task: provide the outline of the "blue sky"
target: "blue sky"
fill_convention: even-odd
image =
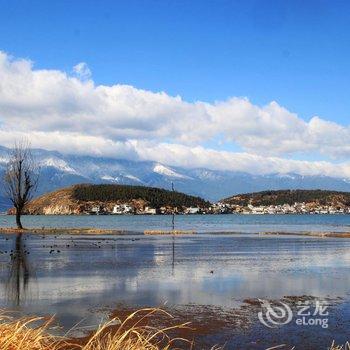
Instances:
[[[231,96],[246,96],[254,103],[261,105],[274,100],[307,120],[315,115],[347,125],[349,120],[350,100],[348,96],[348,84],[350,77],[350,3],[346,1],[267,1],[105,1],[32,1],[0,0],[0,49],[18,57],[26,57],[34,61],[37,68],[51,68],[69,71],[77,62],[84,61],[89,65],[96,83],[104,84],[123,83],[154,91],[165,91],[171,95],[180,95],[188,101],[201,100],[207,101],[222,100]]]
[[[302,174],[325,174],[350,178],[350,100],[348,96],[350,75],[350,1],[253,0],[235,1],[78,1],[34,1],[0,0],[0,144],[11,145],[17,137],[28,137],[34,146],[62,152],[158,161],[181,166],[247,171],[252,173],[295,172]]]

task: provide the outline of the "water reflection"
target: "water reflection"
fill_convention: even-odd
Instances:
[[[4,290],[7,286],[7,297],[24,312],[34,314],[56,314],[61,325],[67,329],[83,319],[92,324],[99,323],[96,319],[96,310],[110,310],[119,304],[133,306],[159,306],[166,302],[170,305],[208,305],[230,309],[246,298],[266,298],[277,299],[286,295],[339,296],[347,296],[350,279],[350,240],[334,239],[320,239],[296,237],[266,237],[223,235],[152,236],[129,235],[123,236],[59,236],[49,235],[45,237],[39,235],[19,236],[12,242],[6,241],[7,237],[0,235],[0,250],[15,249],[11,261],[8,254],[0,254],[0,307],[14,307],[5,299]],[[25,303],[35,283],[35,295],[31,293],[30,303]]]
[[[172,240],[172,272],[174,276],[175,262],[175,235],[173,235]]]
[[[300,232],[306,231],[323,232],[327,231],[336,232],[348,232],[349,228],[349,219],[348,215],[261,215],[245,215],[233,214],[231,215],[223,214],[221,215],[176,215],[174,226],[179,230],[193,230],[199,232],[248,232],[277,231]],[[142,215],[130,216],[109,215],[107,216],[83,216],[42,215],[29,215],[23,217],[23,222],[26,227],[41,227],[54,228],[77,227],[94,227],[102,229],[114,229],[127,230],[135,232],[143,232],[146,230],[168,230],[173,226],[168,215],[155,215],[151,217]],[[12,227],[15,225],[14,216],[0,216],[0,223],[1,227]]]
[[[8,301],[12,303],[15,306],[20,306],[21,302],[25,300],[28,289],[29,280],[32,276],[32,272],[29,265],[27,256],[30,252],[25,249],[25,245],[23,242],[23,237],[22,233],[18,233],[16,236],[13,249],[11,250],[10,257],[10,262],[9,275],[7,280],[6,291]]]

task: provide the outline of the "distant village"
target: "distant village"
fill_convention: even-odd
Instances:
[[[257,215],[296,214],[350,214],[350,207],[342,206],[338,205],[334,206],[325,206],[314,203],[299,203],[278,205],[256,206],[250,204],[246,206],[219,202],[213,204],[208,207],[188,207],[174,208],[169,206],[165,207],[155,208],[147,206],[143,207],[137,206],[130,204],[119,204],[115,205],[111,208],[104,207],[103,205],[94,205],[85,209],[83,214],[94,215],[167,215],[171,214],[186,215],[213,214],[238,214]]]
[[[325,205],[325,206],[314,203],[300,203],[277,205],[273,205],[263,206],[265,205],[255,206],[250,204],[246,206],[234,205],[219,202],[219,203],[213,205],[213,211],[216,213],[229,213],[252,214],[258,215],[269,214],[273,215],[280,214],[350,214],[350,207],[339,205],[334,206],[330,205]]]
[[[158,215],[181,214],[206,214],[210,212],[209,208],[193,207],[182,207],[180,208],[176,207],[174,208],[169,206],[165,207],[155,208],[148,206],[140,207],[139,205],[125,204],[117,204],[110,208],[103,205],[94,205],[89,208],[86,208],[83,214],[96,215],[153,215]]]

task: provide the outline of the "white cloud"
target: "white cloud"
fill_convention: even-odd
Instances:
[[[275,157],[269,157],[242,152],[235,152],[219,151],[211,149],[207,149],[201,146],[191,147],[184,145],[163,143],[155,144],[135,141],[133,143],[140,159],[148,159],[157,161],[176,166],[195,167],[203,167],[211,169],[247,172],[254,174],[267,174],[280,173],[282,174],[295,173],[306,176],[323,175],[325,176],[350,178],[350,162],[345,162],[336,164],[324,161],[305,161],[286,159]]]
[[[159,143],[150,141],[130,140],[120,142],[94,136],[88,136],[74,133],[50,132],[8,132],[0,130],[0,136],[1,144],[10,147],[15,139],[23,139],[27,138],[31,140],[31,145],[35,148],[43,148],[49,150],[55,150],[65,153],[82,155],[101,156],[116,158],[123,158],[135,160],[150,160],[176,166],[192,168],[206,168],[214,170],[224,170],[244,172],[255,174],[268,174],[279,173],[283,174],[294,173],[306,176],[311,175],[321,175],[340,178],[350,178],[350,161],[336,164],[324,161],[305,161],[286,159],[275,157],[269,157],[243,152],[235,152],[219,151],[198,146],[192,147],[187,145],[170,143]]]
[[[350,177],[348,163],[297,161],[283,158],[295,154],[318,154],[322,156],[346,159],[350,154],[350,128],[320,118],[316,116],[306,121],[274,102],[261,107],[253,104],[247,99],[234,97],[224,101],[218,101],[212,104],[199,101],[190,104],[178,96],[173,97],[163,92],[152,92],[125,85],[104,86],[95,84],[91,78],[91,73],[86,63],[79,63],[73,69],[73,77],[59,70],[36,70],[31,61],[12,58],[0,51],[0,144],[11,145],[14,139],[21,135],[29,135],[34,146],[69,153],[158,160],[170,164],[192,167],[197,166],[262,173],[281,172],[297,172],[303,174],[324,174]],[[202,145],[213,139],[227,144],[238,145],[245,151],[237,153],[211,150]]]
[[[91,71],[88,66],[85,62],[80,62],[82,63],[79,63],[73,67],[73,71],[76,75],[76,76],[82,80],[87,80],[91,78]]]
[[[71,154],[81,155],[102,156],[114,158],[138,159],[138,155],[132,142],[128,141],[123,142],[115,141],[101,137],[92,136],[76,133],[55,131],[49,132],[35,131],[31,132],[11,131],[5,131],[0,129],[0,135],[1,145],[9,147],[13,146],[14,140],[19,140],[28,139],[33,148],[42,148],[48,150]]]

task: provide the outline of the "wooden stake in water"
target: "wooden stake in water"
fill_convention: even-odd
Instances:
[[[173,207],[172,216],[172,230],[176,229],[175,228],[175,214],[174,209]],[[174,185],[173,181],[171,184],[172,184],[172,191],[175,192]]]
[[[175,254],[175,235],[173,231],[172,246],[172,266],[173,272],[174,274],[174,270]],[[172,229],[174,232],[175,228],[175,214],[174,209],[173,207],[172,216]],[[174,185],[173,181],[172,184],[172,191],[175,192]]]

